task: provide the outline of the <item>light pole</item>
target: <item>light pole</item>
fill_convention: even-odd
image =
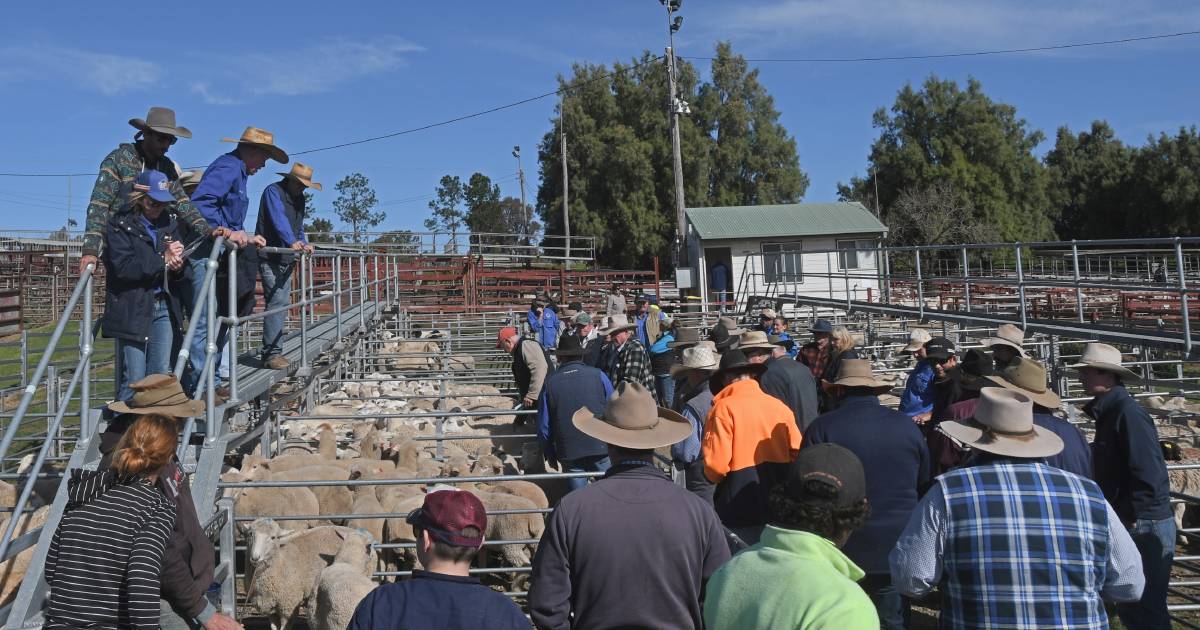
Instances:
[[[685,218],[685,206],[679,125],[679,115],[690,112],[686,102],[678,98],[675,55],[673,36],[680,28],[684,17],[674,14],[681,8],[682,0],[659,0],[666,9],[669,35],[669,46],[666,50],[668,66],[668,110],[672,140],[673,161],[677,231],[676,240],[677,267],[686,267],[689,263],[687,248]]]
[[[520,191],[521,209],[524,220],[522,230],[524,245],[530,246],[529,229],[530,219],[526,203],[525,192],[525,180],[521,160],[520,146],[514,146],[512,154],[516,159],[518,164],[518,169],[517,173],[519,181]]]

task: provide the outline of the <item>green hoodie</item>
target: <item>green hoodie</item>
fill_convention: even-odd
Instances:
[[[704,616],[707,630],[766,628],[784,630],[810,628],[835,628],[839,630],[877,629],[880,625],[874,605],[857,583],[865,574],[830,541],[812,533],[767,526],[759,543],[736,555],[712,576],[707,585]]]

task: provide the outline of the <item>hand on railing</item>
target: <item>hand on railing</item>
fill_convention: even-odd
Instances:
[[[296,241],[291,245],[291,249],[292,249],[298,252],[301,252],[306,255],[310,255],[314,252],[314,247],[301,241]]]
[[[81,256],[79,267],[79,275],[82,276],[88,265],[93,265],[97,264],[98,260],[97,256],[89,255],[85,255]]]
[[[252,244],[258,247],[265,247],[267,244],[265,238],[261,235],[255,235],[252,237],[247,237],[247,242],[243,247]]]

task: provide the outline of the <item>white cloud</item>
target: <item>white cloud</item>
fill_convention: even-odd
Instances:
[[[165,74],[161,66],[153,62],[133,57],[46,44],[35,44],[0,48],[0,82],[51,80],[68,82],[109,96],[148,88],[158,85]]]
[[[215,93],[208,82],[193,82],[190,87],[190,91],[199,96],[205,103],[213,105],[234,105],[240,103],[232,98]]]

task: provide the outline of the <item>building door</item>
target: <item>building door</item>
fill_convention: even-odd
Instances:
[[[735,289],[732,268],[731,251],[729,247],[711,247],[704,250],[707,269],[703,271],[707,274],[710,301],[718,305],[718,310],[727,310],[731,308]]]

